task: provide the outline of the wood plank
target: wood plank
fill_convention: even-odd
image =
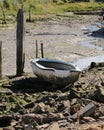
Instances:
[[[72,119],[76,120],[78,117],[78,115],[80,119],[81,118],[85,116],[89,116],[95,112],[96,108],[95,104],[89,103],[91,104],[89,104],[83,108],[81,109],[77,112],[71,116],[71,120]]]

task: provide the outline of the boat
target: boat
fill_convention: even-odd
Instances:
[[[67,62],[54,59],[41,58],[37,59],[37,58],[35,59],[31,59],[30,62],[33,72],[37,77],[45,81],[49,82],[53,84],[60,85],[65,85],[72,84],[77,81],[81,72],[81,70],[76,66],[71,63],[67,63]]]

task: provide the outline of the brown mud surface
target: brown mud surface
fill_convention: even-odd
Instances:
[[[50,20],[41,21],[37,21],[34,23],[27,23],[26,26],[26,33],[24,42],[25,50],[25,72],[32,72],[31,67],[29,62],[31,58],[35,58],[36,54],[36,40],[38,41],[39,55],[37,56],[41,57],[40,50],[40,44],[43,43],[44,45],[44,57],[47,58],[57,59],[64,60],[69,62],[73,62],[79,59],[87,57],[95,56],[103,54],[103,50],[101,50],[94,48],[90,48],[79,44],[84,41],[90,41],[92,45],[93,44],[101,46],[103,46],[103,39],[96,40],[96,37],[86,37],[87,33],[88,35],[90,31],[88,27],[95,24],[95,26],[97,22],[99,22],[100,17],[95,15],[85,15],[79,16],[68,13],[64,16],[59,15],[55,17]],[[0,39],[3,43],[2,47],[3,59],[3,75],[15,75],[16,73],[16,27],[12,26],[14,27],[10,27],[6,28],[6,27],[0,29]]]

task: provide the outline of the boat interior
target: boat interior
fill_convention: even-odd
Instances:
[[[67,64],[59,62],[43,61],[37,61],[37,63],[43,66],[48,68],[52,68],[60,70],[66,70],[75,69],[75,66],[71,65],[73,64],[69,64],[65,63]]]

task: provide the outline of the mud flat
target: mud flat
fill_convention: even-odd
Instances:
[[[79,16],[70,14],[66,17],[58,16],[50,20],[42,21],[37,21],[34,23],[27,23],[26,26],[26,31],[25,42],[24,40],[26,58],[25,65],[25,72],[32,72],[31,67],[29,62],[31,58],[35,58],[36,52],[35,50],[36,46],[36,40],[38,41],[39,51],[39,58],[40,56],[40,43],[44,43],[44,53],[46,58],[50,58],[64,60],[70,62],[74,62],[78,60],[83,58],[95,56],[104,54],[103,53],[103,49],[91,48],[90,47],[81,45],[80,43],[88,41],[89,42],[93,43],[95,45],[102,46],[103,40],[104,39],[96,40],[97,38],[92,36],[88,36],[88,34],[92,31],[88,29],[90,25],[91,26],[96,25],[97,22],[99,22],[99,16],[91,15],[85,15]],[[16,72],[16,27],[12,26],[14,27],[2,28],[1,27],[0,34],[0,40],[2,40],[3,44],[3,50],[2,48],[3,56],[3,75],[14,75]]]

